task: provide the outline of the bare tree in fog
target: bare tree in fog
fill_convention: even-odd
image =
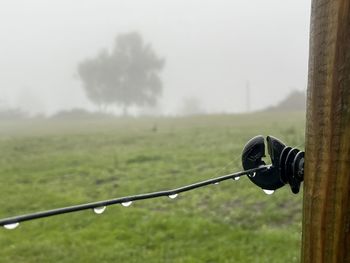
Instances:
[[[162,83],[159,74],[164,65],[164,59],[158,57],[154,51],[150,44],[144,42],[140,34],[136,32],[132,32],[118,35],[111,53],[104,49],[96,58],[87,59],[78,65],[78,73],[83,83],[85,91],[89,99],[101,109],[111,105],[116,105],[122,107],[124,115],[127,115],[128,108],[133,105],[140,106],[154,106],[162,92]]]

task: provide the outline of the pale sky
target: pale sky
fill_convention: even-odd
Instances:
[[[45,112],[50,114],[61,109],[86,108],[91,110],[96,108],[86,98],[81,83],[77,77],[77,63],[88,57],[93,57],[103,48],[111,48],[117,34],[132,31],[139,31],[146,42],[151,43],[158,54],[167,60],[162,75],[164,90],[160,103],[163,113],[175,113],[180,109],[183,98],[196,97],[209,112],[241,112],[245,110],[245,84],[249,80],[251,93],[251,109],[256,110],[275,103],[293,89],[306,90],[307,76],[310,1],[298,0],[210,0],[143,0],[62,0],[58,1],[40,0],[21,1],[11,0],[0,0],[0,99],[10,106],[17,107],[34,112]]]

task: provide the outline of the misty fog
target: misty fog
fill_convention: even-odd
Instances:
[[[190,0],[164,1],[160,0],[138,1],[107,1],[87,0],[67,1],[14,1],[5,0],[0,2],[0,108],[18,108],[33,114],[46,114],[51,115],[58,111],[76,108],[83,108],[91,111],[99,109],[87,97],[78,74],[78,64],[87,59],[97,56],[102,49],[111,50],[117,35],[137,30],[140,33],[145,43],[149,43],[157,54],[167,62],[160,74],[163,90],[157,106],[141,109],[132,106],[131,113],[181,114],[192,100],[194,107],[190,110],[206,113],[233,113],[246,111],[247,83],[249,83],[250,110],[254,111],[274,105],[294,89],[302,91],[306,89],[307,71],[310,1],[294,0],[281,1],[239,0],[215,0],[210,1]],[[116,107],[111,110],[117,113],[122,112]]]

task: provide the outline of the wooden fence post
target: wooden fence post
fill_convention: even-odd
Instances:
[[[305,160],[305,171],[303,215],[302,262],[306,263],[313,262],[317,263],[330,262],[335,263],[350,262],[350,0],[312,0],[312,6],[310,40],[309,73],[307,99],[307,114]]]

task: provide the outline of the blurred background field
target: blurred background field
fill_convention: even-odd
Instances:
[[[183,0],[171,1],[156,0],[140,1],[91,0],[29,1],[2,0],[0,11],[0,162],[0,218],[129,195],[169,189],[241,170],[241,151],[248,140],[258,134],[275,136],[291,146],[304,147],[304,136],[308,58],[310,1]],[[286,187],[269,196],[250,182],[247,177],[236,181],[232,180],[181,194],[175,199],[165,198],[136,202],[129,207],[111,206],[101,215],[86,211],[22,223],[14,230],[0,229],[0,262],[190,262],[299,262],[301,231],[301,194],[295,195]]]
[[[169,189],[243,169],[240,160],[242,147],[252,137],[259,134],[275,136],[291,146],[304,147],[304,112],[264,112],[247,114],[176,117],[119,117],[89,118],[84,120],[36,119],[17,121],[1,121],[0,126],[0,218],[42,210],[140,193]],[[286,186],[270,196],[266,195],[246,178],[242,178],[238,181],[228,181],[179,195],[176,199],[164,198],[135,202],[129,207],[111,206],[101,215],[86,211],[22,223],[14,230],[0,229],[0,262],[270,262],[298,262],[301,236],[301,194],[294,196]]]

